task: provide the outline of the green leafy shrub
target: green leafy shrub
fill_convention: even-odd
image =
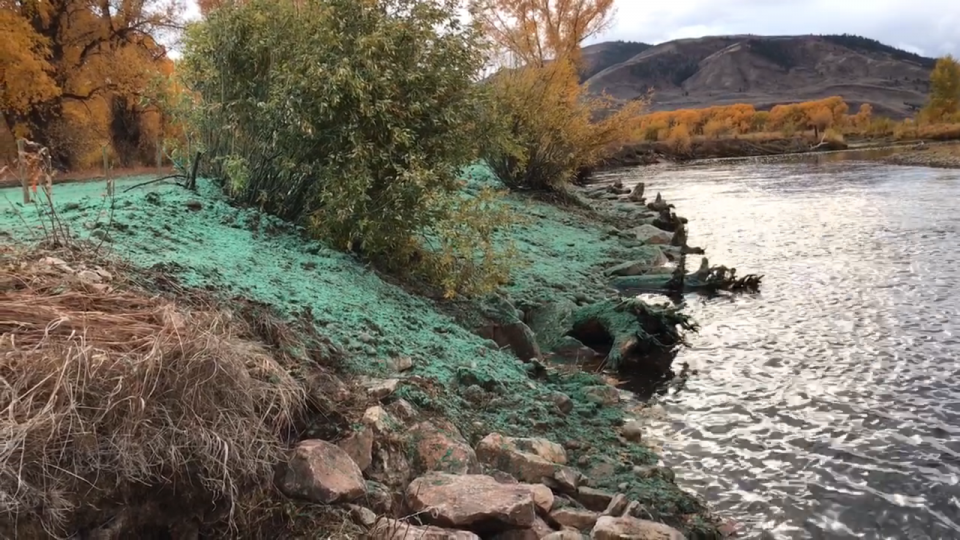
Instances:
[[[485,61],[479,30],[458,20],[459,0],[328,0],[300,3],[287,0],[255,0],[221,8],[188,30],[181,70],[187,87],[202,100],[191,127],[200,134],[212,173],[223,180],[225,190],[238,202],[259,207],[286,220],[306,224],[314,234],[341,249],[356,252],[390,270],[419,274],[458,291],[482,292],[506,279],[490,235],[510,221],[504,212],[481,212],[460,193],[459,170],[477,158],[483,128],[476,121],[485,105],[483,89],[474,83]],[[464,237],[476,241],[468,249]]]

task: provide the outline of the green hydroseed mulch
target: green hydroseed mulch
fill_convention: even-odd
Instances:
[[[701,537],[712,536],[713,528],[697,517],[693,531],[680,514],[705,514],[705,509],[690,495],[661,478],[639,479],[632,466],[656,464],[657,455],[643,446],[621,443],[615,430],[624,421],[621,408],[596,405],[584,398],[583,387],[602,383],[593,375],[540,375],[508,353],[496,349],[460,324],[445,307],[389,282],[355,258],[308,239],[297,228],[252,209],[231,207],[213,182],[200,181],[197,194],[176,186],[157,184],[123,192],[145,178],[118,179],[112,216],[103,181],[54,185],[55,208],[74,236],[102,243],[105,250],[141,268],[162,270],[185,286],[210,290],[225,298],[241,297],[269,304],[288,317],[309,309],[318,331],[348,353],[344,369],[355,374],[387,376],[386,360],[399,356],[411,356],[415,367],[403,376],[422,382],[401,385],[398,394],[420,407],[451,419],[473,443],[494,430],[508,436],[545,437],[558,442],[579,441],[581,447],[569,450],[571,463],[586,472],[603,462],[591,485],[617,492],[627,482],[626,494],[647,504],[652,513]],[[649,248],[628,243],[608,226],[579,213],[511,193],[503,201],[526,221],[508,234],[523,259],[503,293],[518,306],[560,300],[580,303],[609,297],[601,270],[619,263],[647,256]],[[0,243],[31,242],[44,236],[35,206],[21,204],[20,188],[0,189]],[[494,182],[482,167],[468,168],[466,193]],[[568,416],[559,413],[549,396],[558,391],[572,398],[575,408]],[[466,401],[460,392],[472,384],[484,389],[480,400]],[[460,303],[461,313],[475,304]]]

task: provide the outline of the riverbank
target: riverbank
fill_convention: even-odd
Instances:
[[[942,144],[954,144],[938,139],[921,139],[899,140],[889,137],[872,139],[852,138],[845,141],[826,141],[822,143],[810,137],[765,139],[759,140],[747,136],[743,138],[711,139],[698,138],[691,141],[689,148],[681,150],[663,141],[635,143],[624,146],[590,172],[598,172],[627,167],[651,165],[662,163],[677,163],[700,160],[812,154],[850,150],[878,150],[888,148],[905,148],[904,155],[913,155],[912,149],[920,143],[937,145]],[[926,155],[931,163],[951,163],[950,159],[944,160],[944,154],[931,153],[898,159],[917,160],[919,166]],[[890,162],[897,162],[892,157]]]
[[[892,155],[884,157],[881,161],[893,165],[916,166],[939,168],[960,169],[960,143],[948,143],[939,145],[925,145],[921,147],[914,146],[900,151]]]
[[[137,180],[118,181],[115,198],[105,198],[103,183],[61,184],[55,190],[56,213],[79,247],[68,253],[31,257],[31,246],[48,238],[57,223],[44,224],[35,207],[18,205],[16,188],[3,192],[11,202],[0,213],[0,240],[16,252],[5,257],[51,266],[63,283],[43,290],[54,297],[74,288],[107,295],[107,288],[141,296],[161,295],[184,313],[212,304],[249,328],[237,334],[268,351],[291,377],[267,377],[306,399],[305,404],[287,403],[295,425],[271,425],[278,447],[294,446],[293,456],[278,486],[291,498],[279,500],[263,477],[247,475],[245,482],[261,483],[260,500],[232,500],[256,523],[244,526],[273,531],[329,521],[352,511],[358,533],[384,539],[405,526],[397,520],[444,500],[450,513],[422,517],[435,525],[483,533],[505,529],[540,530],[539,537],[565,526],[588,532],[595,527],[674,527],[691,538],[718,538],[719,522],[700,499],[676,486],[675,472],[658,466],[658,456],[642,443],[642,427],[625,420],[618,392],[604,377],[580,371],[579,365],[618,364],[622,371],[650,379],[669,379],[672,356],[693,323],[672,309],[619,300],[611,281],[637,274],[671,274],[665,263],[683,250],[674,244],[678,220],[656,223],[661,215],[621,192],[595,193],[576,207],[563,208],[514,194],[503,200],[527,221],[500,238],[514,243],[524,263],[500,295],[475,301],[442,301],[413,290],[345,255],[303,237],[302,231],[252,210],[230,207],[212,183],[202,182],[197,193],[164,184],[124,191]],[[196,521],[198,529],[222,527],[227,517],[211,512],[202,516],[143,512],[137,529],[121,529],[117,534]],[[113,506],[91,496],[71,526],[96,528],[117,516],[116,492],[97,492]],[[230,498],[232,492],[204,483],[182,500]],[[467,174],[467,191],[493,183],[487,171],[475,167]],[[458,496],[481,485],[485,494],[473,503]],[[102,255],[129,263],[113,273]],[[107,426],[91,421],[92,429],[108,441]],[[334,463],[353,463],[348,474],[330,469]],[[24,448],[24,455],[46,455],[50,448]],[[437,471],[474,477],[431,477]],[[3,327],[1,332],[16,337],[17,327]],[[360,505],[319,507],[310,502]]]

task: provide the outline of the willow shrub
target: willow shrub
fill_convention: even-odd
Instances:
[[[579,83],[577,67],[573,62],[561,59],[540,67],[532,66],[503,70],[491,78],[487,84],[493,97],[492,120],[500,122],[498,133],[506,133],[497,143],[486,146],[483,157],[499,179],[509,188],[551,191],[562,191],[580,170],[592,167],[636,136],[636,120],[646,103],[639,99],[618,106],[605,96],[593,96]]]
[[[509,215],[484,191],[474,203],[462,196],[458,171],[478,157],[478,142],[486,130],[476,123],[487,100],[476,80],[485,60],[478,28],[459,22],[457,0],[256,0],[221,7],[188,31],[181,68],[185,84],[200,97],[200,113],[192,121],[216,176],[223,178],[226,191],[240,203],[255,205],[286,220],[305,224],[316,236],[341,249],[355,252],[391,271],[413,272],[443,285],[447,293],[484,293],[506,280],[509,260],[500,258],[491,237],[497,229],[510,224]]]

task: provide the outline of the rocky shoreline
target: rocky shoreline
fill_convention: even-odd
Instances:
[[[960,145],[947,143],[940,145],[919,145],[880,159],[885,163],[895,165],[955,169],[960,169]]]
[[[293,535],[309,515],[324,515],[324,528],[341,530],[344,538],[487,538],[508,539],[721,538],[729,530],[704,501],[678,487],[675,476],[643,442],[643,425],[624,414],[620,390],[592,371],[601,366],[660,386],[670,382],[672,358],[696,324],[674,307],[630,300],[632,292],[655,291],[670,297],[687,291],[756,290],[759,276],[738,277],[702,261],[699,271],[686,272],[686,257],[704,252],[686,244],[685,222],[661,196],[647,203],[642,185],[630,190],[620,186],[577,190],[578,205],[562,208],[513,194],[504,202],[535,219],[512,235],[529,263],[498,296],[463,302],[431,301],[391,284],[348,257],[306,241],[269,217],[228,205],[210,185],[198,194],[159,185],[123,194],[115,203],[119,210],[111,223],[91,222],[103,207],[86,184],[75,184],[57,194],[60,216],[82,238],[106,240],[112,251],[147,273],[132,281],[151,284],[148,291],[188,305],[204,294],[269,306],[282,320],[309,321],[307,334],[292,343],[313,343],[322,333],[325,367],[303,358],[295,363],[302,390],[313,404],[285,463],[278,464],[275,483],[299,517],[284,525]],[[118,510],[106,504],[90,515],[100,522],[122,523],[118,516],[138,515],[137,529],[93,530],[107,539],[153,526],[193,520],[189,515],[154,515],[134,505]],[[277,321],[266,325],[256,312],[263,343],[285,343],[306,331]],[[65,281],[92,276],[81,263],[66,261]],[[272,345],[278,359],[316,346]],[[96,287],[123,288],[115,272],[97,277]],[[0,214],[0,221],[34,223],[27,207],[17,215]],[[222,300],[235,314],[250,310],[234,300]],[[478,186],[490,180],[482,175],[468,180]]]

